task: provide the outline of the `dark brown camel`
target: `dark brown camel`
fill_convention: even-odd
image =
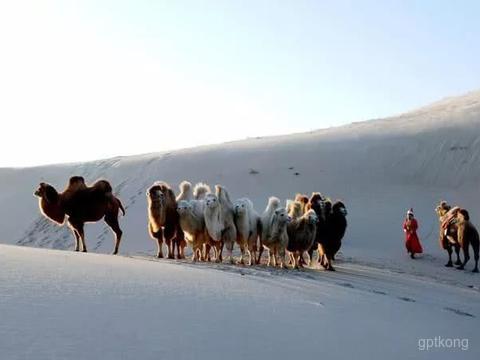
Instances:
[[[470,217],[468,211],[464,209],[460,209],[456,215],[456,224],[458,232],[458,241],[463,251],[464,259],[461,265],[456,268],[462,271],[470,258],[469,249],[470,244],[473,249],[474,259],[475,263],[473,272],[479,273],[478,267],[479,253],[480,241],[479,234],[476,228],[470,221]]]
[[[149,222],[148,226],[149,232],[151,237],[156,240],[158,248],[157,253],[157,258],[163,258],[163,244],[164,240],[168,249],[168,258],[174,259],[175,248],[177,248],[177,259],[185,259],[184,250],[186,243],[183,232],[180,226],[180,219],[177,210],[177,206],[175,194],[169,185],[164,182],[156,182],[147,190],[148,214],[148,218]]]
[[[81,241],[83,253],[88,251],[85,243],[84,226],[85,222],[96,222],[103,219],[115,234],[115,243],[113,254],[117,254],[122,235],[122,231],[119,226],[118,219],[119,209],[125,216],[125,211],[119,199],[113,195],[110,183],[104,180],[99,180],[90,187],[86,186],[83,177],[77,176],[70,178],[68,186],[62,193],[58,193],[54,187],[46,183],[40,183],[39,188],[34,192],[35,196],[39,197],[39,206],[42,214],[59,225],[63,225],[67,215],[67,222],[75,237],[75,251],[80,251],[80,243]]]

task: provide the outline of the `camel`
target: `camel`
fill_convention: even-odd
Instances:
[[[316,229],[318,218],[314,210],[310,209],[300,217],[291,221],[287,226],[288,242],[287,250],[290,254],[291,261],[293,265],[293,268],[298,269],[300,265],[300,259],[312,246],[315,239]]]
[[[320,263],[326,270],[335,271],[332,262],[335,258],[336,253],[341,249],[341,242],[345,234],[347,227],[347,219],[346,221],[347,211],[343,201],[336,201],[331,208],[331,212],[325,214],[326,218],[325,219],[324,228],[325,234],[319,237],[318,248]],[[325,208],[329,209],[328,204]]]
[[[291,220],[285,208],[280,208],[280,200],[276,197],[270,197],[268,200],[267,206],[260,219],[260,241],[259,254],[257,260],[257,264],[260,264],[262,255],[265,248],[269,250],[269,255],[268,266],[278,266],[282,268],[286,265],[285,260],[286,249],[288,244],[288,240],[287,227]]]
[[[206,256],[203,252],[203,248],[209,240],[209,237],[205,226],[205,222],[203,214],[205,205],[203,201],[199,200],[193,200],[189,201],[185,200],[180,200],[177,205],[177,210],[179,217],[180,225],[185,234],[185,239],[192,248],[193,252],[192,257],[192,261],[202,260],[206,260]]]
[[[258,244],[258,239],[260,224],[260,217],[254,208],[251,200],[247,198],[242,198],[235,201],[233,205],[234,207],[234,219],[237,230],[237,244],[238,242],[242,254],[240,263],[244,264],[244,256],[247,252],[249,258],[248,265],[253,265],[256,259]]]
[[[456,268],[462,271],[470,258],[469,251],[469,244],[473,248],[475,264],[474,268],[471,272],[477,273],[479,272],[478,268],[479,252],[480,241],[478,232],[474,225],[470,221],[470,217],[468,211],[464,209],[459,209],[456,215],[456,224],[458,232],[457,235],[458,241],[463,251],[464,257],[464,262]]]
[[[177,259],[184,259],[184,249],[186,245],[183,232],[180,226],[179,215],[177,211],[177,204],[174,192],[166,182],[155,182],[147,191],[149,230],[151,237],[156,240],[158,248],[157,255],[158,258],[163,258],[163,244],[164,240],[168,249],[168,259],[174,259],[175,247],[177,250]]]
[[[80,251],[80,242],[82,252],[87,252],[84,230],[84,224],[87,222],[97,222],[103,218],[107,225],[111,228],[115,235],[115,242],[113,254],[117,254],[122,236],[122,231],[119,226],[118,219],[119,209],[125,216],[125,210],[120,200],[113,195],[111,186],[109,182],[105,180],[100,180],[96,182],[90,187],[86,185],[83,177],[79,176],[70,177],[69,183],[64,191],[60,194],[52,185],[42,182],[39,187],[33,194],[39,198],[39,206],[42,214],[49,219],[59,225],[63,225],[67,216],[68,224],[74,235],[75,239],[75,251]]]
[[[457,230],[456,224],[452,221],[455,213],[459,208],[455,207],[453,210],[445,201],[441,201],[439,205],[435,209],[439,219],[439,243],[441,248],[447,251],[449,258],[448,262],[444,265],[447,267],[453,267],[452,256],[453,250],[455,250],[456,256],[456,260],[455,265],[461,265],[462,263],[460,259],[460,245],[458,241]]]
[[[205,204],[204,217],[207,230],[211,239],[211,243],[215,246],[216,255],[215,256],[217,262],[222,262],[222,255],[223,245],[225,245],[227,252],[227,261],[234,264],[233,253],[234,244],[237,239],[237,232],[234,220],[234,215],[233,206],[228,192],[225,187],[216,184],[215,189],[215,194],[210,193],[205,196]]]

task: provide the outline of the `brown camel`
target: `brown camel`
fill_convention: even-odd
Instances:
[[[54,222],[60,225],[64,225],[65,217],[68,216],[67,221],[75,237],[75,251],[80,251],[80,243],[81,241],[83,253],[88,251],[85,243],[84,226],[85,222],[96,222],[103,219],[115,234],[115,243],[113,254],[117,254],[122,235],[122,231],[119,226],[118,219],[119,209],[125,216],[125,211],[121,202],[118,198],[113,195],[110,183],[104,180],[100,180],[96,182],[90,187],[86,185],[83,177],[79,176],[75,176],[70,178],[68,186],[62,193],[58,193],[54,187],[46,183],[40,183],[39,188],[34,192],[35,196],[39,197],[39,206],[43,215]]]
[[[457,231],[457,227],[454,221],[453,222],[456,211],[460,208],[456,207],[452,209],[445,201],[441,201],[439,205],[435,208],[435,212],[436,212],[439,218],[439,243],[441,248],[447,251],[449,258],[448,262],[444,265],[447,267],[453,267],[452,256],[453,250],[456,254],[456,260],[455,265],[461,265],[462,263],[460,259],[460,245],[458,241]]]
[[[169,185],[164,182],[155,182],[147,191],[149,230],[151,237],[157,241],[158,248],[157,255],[158,258],[163,258],[163,240],[166,244],[168,249],[168,258],[174,259],[175,247],[177,248],[177,259],[185,259],[184,250],[186,243],[183,232],[180,225],[180,219],[177,210],[177,204],[175,194]]]
[[[473,249],[475,264],[473,271],[477,273],[479,272],[478,268],[479,252],[480,243],[479,234],[475,226],[471,223],[468,211],[464,209],[460,209],[456,214],[456,224],[458,232],[458,241],[463,251],[464,257],[464,261],[457,269],[463,270],[470,258],[469,251],[469,246],[471,245]]]

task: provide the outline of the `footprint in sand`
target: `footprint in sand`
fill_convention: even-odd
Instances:
[[[458,315],[469,317],[475,318],[475,315],[472,314],[461,310],[448,307],[444,307],[445,310],[452,312]]]
[[[408,297],[398,297],[398,299],[399,299],[406,302],[416,302],[416,300]]]
[[[337,283],[337,285],[348,288],[356,288],[350,283]]]

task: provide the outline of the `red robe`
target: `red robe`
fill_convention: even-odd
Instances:
[[[405,245],[409,253],[423,253],[423,250],[416,232],[418,228],[418,224],[416,219],[408,220],[407,218],[403,224],[403,228],[405,231],[406,238],[405,241]]]

